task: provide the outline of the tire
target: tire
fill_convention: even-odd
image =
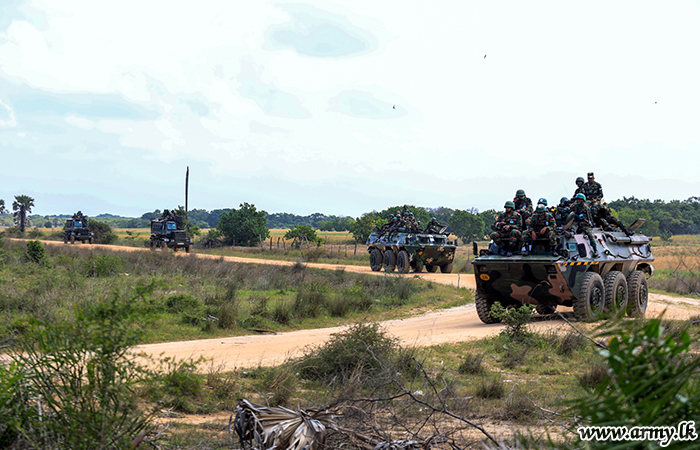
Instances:
[[[155,251],[156,247],[156,244],[155,243],[151,238],[150,243],[150,247],[151,251]]]
[[[627,278],[628,292],[628,305],[627,314],[631,317],[643,317],[647,308],[648,298],[648,286],[646,277],[644,272],[635,269]]]
[[[396,264],[396,257],[393,251],[391,250],[387,250],[384,252],[383,259],[383,266],[385,271],[388,272],[392,272],[395,270]]]
[[[378,249],[374,248],[370,253],[370,266],[372,271],[377,272],[382,269],[382,265],[383,259],[382,252]]]
[[[68,243],[68,239],[66,235],[64,235],[63,239],[63,243],[66,244]]]
[[[623,273],[619,271],[611,271],[604,277],[605,297],[605,310],[616,315],[621,313],[623,314],[627,311],[628,305],[628,288],[627,281]]]
[[[500,323],[501,321],[495,318],[490,315],[490,310],[494,302],[494,301],[487,298],[481,294],[477,291],[475,295],[475,301],[477,313],[479,318],[483,323],[487,324]]]
[[[410,262],[408,252],[404,250],[398,252],[396,264],[398,272],[404,274],[410,272]]]
[[[438,266],[432,265],[426,265],[426,268],[427,272],[432,273],[433,273],[437,272],[438,268]]]
[[[75,236],[73,235],[71,235],[69,241],[70,239],[70,243],[73,244],[75,243]]]
[[[180,247],[175,246],[174,248],[173,246],[173,252],[178,252],[179,248]]]
[[[552,305],[538,305],[534,308],[536,312],[541,315],[545,315],[554,314],[556,311],[557,306],[556,305],[550,306]]]
[[[190,253],[191,249],[191,246],[189,245],[188,244],[185,248],[185,252],[188,253]]]
[[[581,320],[586,319],[597,319],[605,312],[605,290],[603,281],[599,274],[592,272],[588,272],[584,274],[582,283],[578,293],[578,296],[573,305],[574,313],[577,319]]]
[[[90,245],[91,244],[92,245],[94,240],[93,237],[90,237],[88,241]]]
[[[451,273],[453,269],[453,263],[446,263],[448,264],[441,265],[440,268],[441,272],[444,273]]]

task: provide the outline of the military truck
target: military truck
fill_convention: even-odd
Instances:
[[[187,233],[182,227],[178,220],[172,216],[151,219],[151,228],[150,245],[151,251],[161,247],[164,250],[169,248],[176,252],[182,247],[188,254],[191,250],[192,240],[187,235]]]
[[[93,244],[94,238],[94,233],[90,232],[88,226],[88,216],[83,216],[76,218],[75,216],[66,220],[63,239],[64,244],[70,243],[73,244],[77,241],[83,243],[88,242],[89,244]]]
[[[379,271],[383,268],[387,273],[396,270],[400,273],[408,273],[412,268],[414,272],[422,272],[423,268],[432,273],[437,272],[438,267],[442,273],[451,273],[456,249],[456,242],[449,241],[447,235],[443,234],[445,226],[437,233],[428,233],[412,232],[404,228],[400,228],[394,233],[385,233],[373,232],[368,236],[367,247],[370,257],[370,266],[373,271]]]
[[[476,282],[476,308],[480,320],[485,323],[496,323],[500,321],[490,315],[490,308],[496,301],[505,307],[527,304],[535,305],[537,314],[553,314],[559,306],[573,307],[574,316],[580,319],[595,319],[607,314],[626,314],[630,316],[643,316],[646,310],[648,298],[647,277],[653,276],[651,238],[635,232],[645,221],[640,219],[628,227],[629,236],[621,231],[605,231],[598,228],[592,229],[600,254],[599,258],[593,258],[590,244],[584,235],[570,233],[571,218],[567,224],[557,230],[557,246],[551,250],[548,239],[534,241],[529,256],[504,256],[503,252],[492,240],[487,249],[479,249],[477,243],[473,242],[475,257],[472,261]],[[554,249],[557,256],[551,254]]]

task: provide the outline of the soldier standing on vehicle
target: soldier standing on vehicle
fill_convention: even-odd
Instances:
[[[603,192],[602,187],[599,183],[595,181],[594,175],[593,171],[587,174],[589,180],[583,185],[583,189],[582,193],[586,196],[587,201],[591,204],[595,203],[599,201],[603,198]]]
[[[504,206],[505,211],[498,216],[492,228],[495,231],[489,236],[500,248],[507,249],[506,257],[513,256],[513,249],[519,249],[522,239],[521,229],[523,225],[522,218],[519,213],[515,211],[515,205],[513,201],[507,201]]]
[[[543,198],[540,198],[536,209],[532,216],[528,219],[528,229],[523,240],[527,237],[531,238],[533,241],[539,238],[548,239],[552,255],[553,256],[558,256],[556,250],[556,236],[554,230],[555,220],[551,213],[546,209],[547,205],[547,200]],[[527,253],[527,248],[524,249]]]
[[[575,216],[577,227],[576,233],[585,235],[589,241],[592,251],[592,258],[598,258],[597,245],[596,241],[591,229],[593,224],[589,207],[585,203],[586,199],[585,194],[580,193],[575,196],[575,201],[571,209]]]
[[[582,193],[584,193],[584,187],[585,181],[583,177],[577,177],[575,181],[577,188],[574,193],[572,198],[575,198],[577,194]]]
[[[567,197],[561,197],[559,205],[557,205],[555,210],[554,215],[555,220],[558,227],[563,227],[569,214],[571,213],[570,202]]]
[[[513,200],[515,205],[515,210],[521,215],[523,220],[523,225],[526,219],[530,217],[533,211],[533,205],[531,199],[527,197],[523,189],[516,190],[516,195]]]

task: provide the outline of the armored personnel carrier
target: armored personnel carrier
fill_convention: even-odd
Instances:
[[[192,240],[187,236],[187,232],[184,230],[175,216],[170,216],[153,219],[151,219],[151,226],[150,247],[153,250],[160,248],[165,249],[169,248],[176,252],[182,247],[188,254],[191,250]]]
[[[75,215],[71,218],[66,220],[63,239],[64,244],[70,243],[74,244],[77,240],[83,243],[87,242],[92,245],[94,238],[94,233],[90,232],[88,226],[88,217],[83,215],[77,216]]]
[[[548,240],[534,240],[529,256],[503,256],[503,252],[492,241],[487,249],[481,249],[473,242],[474,254],[479,256],[472,260],[476,281],[476,308],[480,320],[485,323],[495,323],[500,321],[490,315],[490,309],[495,301],[505,307],[526,304],[535,305],[537,314],[553,314],[559,305],[573,307],[574,315],[579,319],[595,319],[605,314],[627,314],[631,316],[643,316],[647,307],[648,295],[647,278],[653,275],[653,256],[650,243],[651,238],[635,232],[645,222],[641,218],[627,228],[631,235],[618,231],[604,231],[598,228],[592,229],[600,256],[593,259],[590,244],[584,235],[569,233],[567,224],[557,230],[557,245],[554,249],[559,256],[553,256]]]
[[[449,240],[447,235],[443,234],[446,227],[444,227],[437,233],[431,233],[411,232],[404,228],[399,228],[394,232],[381,233],[373,231],[368,238],[367,249],[370,255],[370,266],[373,271],[380,271],[383,267],[386,272],[392,272],[396,270],[400,273],[407,273],[412,269],[416,272],[422,272],[423,268],[432,273],[436,272],[439,268],[442,273],[451,273],[457,244]]]

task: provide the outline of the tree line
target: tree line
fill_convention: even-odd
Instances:
[[[396,205],[380,211],[367,212],[356,218],[316,213],[304,216],[287,213],[276,213],[270,214],[263,210],[258,211],[253,204],[241,203],[239,209],[231,208],[217,209],[210,211],[202,209],[193,209],[187,212],[187,224],[195,229],[210,228],[209,238],[231,245],[256,245],[269,237],[269,229],[290,229],[289,238],[318,242],[315,231],[349,231],[357,242],[364,243],[371,232],[388,221],[391,214],[397,214],[406,206],[421,224],[425,224],[433,218],[464,242],[483,239],[490,233],[494,217],[499,211],[492,209],[480,212],[474,208],[463,210],[444,207],[427,208],[410,205]],[[640,218],[646,221],[641,231],[647,235],[664,237],[680,234],[700,234],[700,197],[693,196],[685,200],[675,200],[671,201],[625,198],[608,203],[614,215],[627,225]],[[62,226],[70,215],[52,216],[30,215],[35,199],[25,195],[17,195],[12,205],[14,225],[22,232],[31,224],[48,228]],[[161,211],[157,209],[135,219],[107,214],[96,216],[100,221],[113,227],[126,228],[147,228],[153,218],[160,217]],[[0,199],[0,220],[10,212],[5,206],[5,201]],[[175,211],[184,214],[184,208],[178,207]]]

